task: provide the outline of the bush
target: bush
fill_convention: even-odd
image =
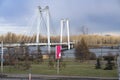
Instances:
[[[75,48],[75,56],[76,60],[79,60],[80,62],[85,60],[89,60],[90,58],[90,52],[86,43],[84,39],[82,38],[80,42],[78,42]]]
[[[18,63],[17,63],[14,67],[21,70],[27,70],[31,67],[30,63],[20,62]]]
[[[53,60],[49,60],[48,65],[49,68],[54,68],[54,61]]]
[[[107,63],[105,68],[103,69],[106,70],[113,70],[113,68],[115,65],[115,64],[111,62],[111,58],[110,56],[107,60]]]
[[[101,69],[100,59],[98,58],[97,57],[97,62],[95,68],[97,69]]]
[[[90,60],[96,60],[96,54],[92,52],[90,52]]]

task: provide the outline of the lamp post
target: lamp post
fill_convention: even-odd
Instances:
[[[3,73],[3,40],[1,43],[1,73]]]
[[[103,50],[102,52],[103,46],[103,37],[101,32],[101,61],[103,61],[103,52],[102,54]]]

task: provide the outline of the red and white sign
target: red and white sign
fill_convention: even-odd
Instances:
[[[59,45],[57,45],[56,48],[56,56],[55,54],[56,58],[56,59],[60,59],[61,57],[61,51],[62,47]]]

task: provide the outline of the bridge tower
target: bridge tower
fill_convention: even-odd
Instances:
[[[61,22],[61,28],[60,41],[61,45],[63,41],[62,35],[63,37],[63,27],[67,27],[67,37],[68,49],[70,49],[70,37],[69,28],[70,24],[69,26],[69,20],[67,19],[62,19]]]
[[[46,24],[45,22],[47,29],[47,35],[48,49],[48,53],[50,53],[50,18],[49,7],[47,6],[44,8],[42,9],[39,5],[38,7],[39,11],[38,18],[37,23],[38,21],[37,26],[37,33],[36,38],[36,42],[38,45],[40,41],[39,41],[40,27],[43,27],[41,26],[42,16],[44,12],[46,19]]]

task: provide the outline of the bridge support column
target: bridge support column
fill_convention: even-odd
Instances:
[[[63,39],[62,41],[63,37],[62,39],[63,31],[63,27],[67,27],[67,37],[68,49],[70,49],[70,40],[69,27],[69,20],[68,19],[65,19],[61,20],[61,27],[60,38],[60,42],[62,45]]]
[[[50,18],[49,7],[47,6],[43,9],[40,8],[40,5],[39,8],[39,14],[40,12],[38,21],[37,32],[36,43],[39,43],[39,38],[40,30],[39,32],[40,28],[40,21],[41,23],[40,19],[40,17],[42,21],[42,13],[43,15],[42,11],[43,12],[47,13],[45,14],[46,18],[46,22],[47,30],[47,35],[48,49],[48,53],[50,53],[50,44],[51,46],[50,41]]]
[[[67,18],[66,22],[67,26],[67,35],[68,45],[68,49],[70,49],[70,39],[69,28],[70,24],[69,26],[69,20]]]
[[[49,12],[49,8],[50,7],[46,6],[47,14],[46,13],[47,17],[47,32],[48,44],[48,53],[50,53],[50,17]]]

